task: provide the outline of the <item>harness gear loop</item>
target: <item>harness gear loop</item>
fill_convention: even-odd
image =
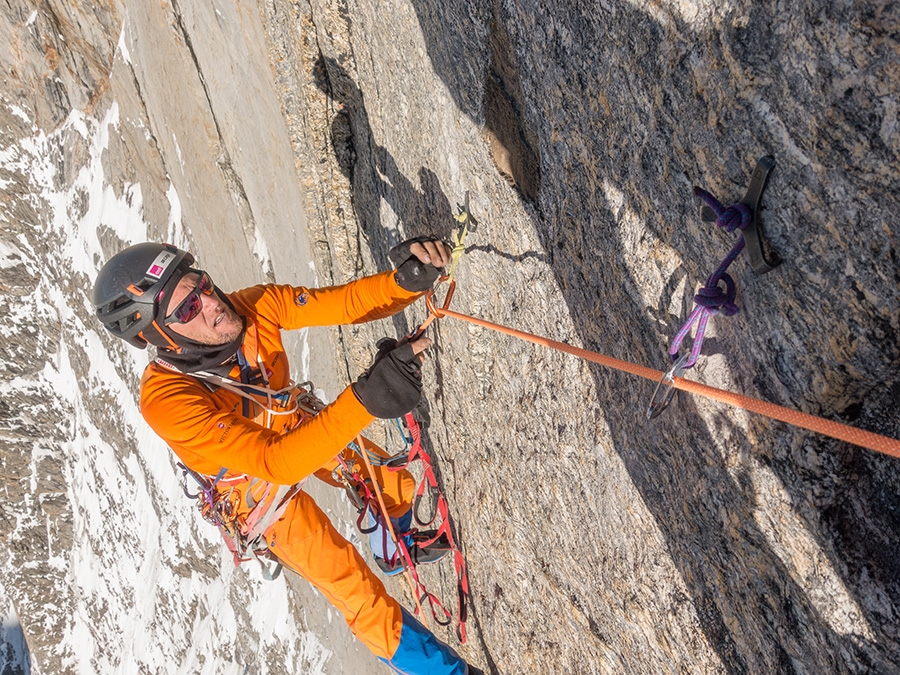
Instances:
[[[265,531],[281,516],[291,499],[300,491],[302,483],[291,486],[276,486],[254,479],[248,481],[245,475],[226,477],[227,469],[223,467],[216,477],[205,476],[179,462],[178,468],[182,469],[185,482],[182,487],[187,497],[197,499],[197,505],[203,518],[218,528],[234,560],[236,566],[251,559],[251,553],[256,557],[262,569],[262,575],[267,580],[273,580],[280,574],[281,564],[274,559],[264,538]],[[188,491],[186,480],[189,475],[200,487],[199,493],[193,495]],[[250,499],[250,492],[255,485],[264,485],[263,495],[257,500]],[[241,515],[239,511],[242,496],[251,508],[247,514]],[[239,484],[246,484],[246,495],[235,487]],[[276,564],[271,569],[263,560],[275,560]]]
[[[279,485],[243,474],[228,476],[228,468],[222,467],[216,477],[201,474],[180,463],[185,481],[183,488],[185,495],[195,500],[203,518],[218,528],[233,558],[236,566],[251,559],[251,552],[260,563],[263,579],[270,580],[277,578],[283,568],[272,553],[264,534],[282,515],[291,501],[301,490],[306,479],[292,485]],[[297,414],[296,426],[316,414],[324,405],[314,396],[312,381],[289,386],[277,391],[271,390],[262,369],[263,385],[249,384],[254,378],[246,361],[240,358],[242,383],[208,372],[188,373],[210,387],[223,388],[241,397],[244,415],[268,428],[272,428],[276,415]],[[188,475],[199,485],[199,491],[193,495],[188,489],[186,482]],[[249,511],[242,513],[240,508],[242,499]],[[264,560],[275,560],[275,566],[269,567]],[[158,362],[166,368],[176,369],[164,361]],[[260,413],[253,415],[253,409],[260,409]]]

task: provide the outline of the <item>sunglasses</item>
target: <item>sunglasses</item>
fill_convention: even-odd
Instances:
[[[215,292],[215,287],[209,275],[202,271],[195,287],[188,295],[165,320],[164,324],[169,325],[173,323],[180,323],[185,324],[196,318],[202,312],[202,299],[200,294],[210,296]]]

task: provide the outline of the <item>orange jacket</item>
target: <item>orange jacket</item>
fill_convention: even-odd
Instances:
[[[329,405],[317,415],[292,428],[297,419],[294,415],[277,417],[276,428],[270,429],[242,416],[242,398],[222,388],[212,391],[195,377],[171,370],[154,362],[148,366],[142,378],[140,404],[142,415],[151,427],[174,451],[187,466],[200,473],[216,476],[224,466],[230,475],[245,473],[278,484],[293,484],[310,475],[333,458],[368,425],[374,420],[348,387]],[[258,285],[228,295],[238,314],[246,317],[248,326],[242,349],[249,362],[255,364],[257,352],[267,370],[271,389],[279,389],[290,385],[289,366],[280,335],[280,329],[292,330],[305,327],[358,323],[391,316],[412,303],[420,294],[406,291],[396,284],[393,272],[385,272],[340,286],[317,289],[284,285]],[[238,380],[238,369],[236,365],[231,376]]]

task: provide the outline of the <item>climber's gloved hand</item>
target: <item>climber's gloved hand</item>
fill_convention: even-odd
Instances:
[[[406,342],[398,345],[396,339],[384,338],[377,343],[378,352],[371,367],[351,385],[353,392],[369,413],[378,418],[389,419],[399,417],[415,408],[421,397],[422,386],[421,373],[422,358],[418,354],[432,344],[429,338],[421,338],[412,343]]]
[[[451,249],[446,243],[435,237],[417,237],[403,242],[392,248],[389,253],[389,258],[396,268],[395,279],[400,287],[412,292],[421,292],[429,290],[440,276],[443,267],[451,261]]]

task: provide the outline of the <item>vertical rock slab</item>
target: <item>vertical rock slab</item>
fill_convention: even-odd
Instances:
[[[787,262],[769,275],[755,276],[743,258],[733,265],[741,313],[714,319],[700,364],[689,377],[893,435],[900,425],[891,393],[900,364],[897,244],[896,9],[876,3],[779,6],[622,2],[565,5],[399,0],[378,4],[312,1],[309,12],[336,106],[308,122],[312,134],[329,124],[353,187],[352,206],[375,265],[393,238],[449,229],[451,205],[468,189],[482,224],[460,269],[457,309],[655,367],[666,366],[665,350],[694,292],[735,240],[701,220],[690,188],[700,184],[727,204],[741,198],[758,157],[772,153],[777,163],[760,213],[771,243]],[[477,630],[469,654],[501,672],[773,672],[891,672],[900,668],[894,619],[900,602],[894,564],[881,552],[895,548],[900,478],[896,461],[684,395],[653,425],[642,417],[653,385],[445,320],[434,331],[440,345],[430,369],[430,437],[438,447],[468,554]],[[325,231],[343,239],[347,226],[327,217]],[[364,331],[346,335],[350,344],[369,339]]]

